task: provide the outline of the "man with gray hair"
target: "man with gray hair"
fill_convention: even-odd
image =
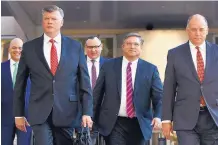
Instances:
[[[165,75],[164,87],[163,108],[163,115],[162,120],[163,132],[166,138],[169,139],[171,131],[176,130],[179,145],[218,145],[218,71],[218,46],[205,40],[208,33],[208,26],[206,18],[199,14],[194,14],[188,20],[186,29],[189,39],[187,42],[168,51],[167,64]]]
[[[90,82],[86,61],[82,47],[80,43],[70,38],[61,35],[60,30],[63,25],[63,21],[64,13],[62,9],[54,5],[43,8],[42,13],[42,25],[44,32],[42,36],[28,42],[23,45],[23,49],[19,65],[15,87],[14,96],[14,104],[15,122],[18,129],[25,131],[28,123],[24,116],[24,89],[26,86],[26,81],[29,75],[32,82],[29,109],[29,122],[34,132],[35,142],[36,145],[71,145],[72,143],[71,138],[74,128],[80,127],[81,123],[80,121],[82,117],[82,126],[92,128],[92,119],[91,121],[93,101]]]
[[[163,86],[156,66],[139,58],[143,44],[143,40],[138,33],[128,33],[124,39],[122,44],[123,56],[109,60],[103,64],[93,92],[94,102],[94,128],[102,135],[103,135],[107,145],[146,145],[152,136],[152,129],[160,129],[161,122],[160,117],[161,117],[162,99],[162,92]],[[152,102],[153,108],[150,107]]]

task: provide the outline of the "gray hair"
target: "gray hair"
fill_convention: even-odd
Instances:
[[[125,40],[130,37],[135,37],[139,38],[139,39],[141,43],[142,46],[144,42],[144,41],[141,36],[137,33],[129,33],[126,35],[125,36],[123,40],[123,44]]]
[[[188,18],[186,27],[188,27],[190,22],[192,18],[197,16],[198,17],[202,17],[208,27],[208,24],[207,19],[203,16],[199,14],[195,14],[193,15],[192,15]]]
[[[55,11],[59,11],[60,15],[61,13],[62,18],[64,18],[64,11],[59,7],[55,5],[51,5],[44,7],[42,10],[42,16],[45,12],[49,12],[50,13]]]

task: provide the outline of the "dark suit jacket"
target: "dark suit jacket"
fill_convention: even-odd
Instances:
[[[22,53],[18,69],[17,78],[15,88],[14,104],[14,108],[15,116],[23,116],[24,114],[23,110],[24,102],[23,100],[24,96],[23,94],[26,83],[27,78],[29,75],[32,83],[31,89],[29,109],[29,120],[31,125],[44,123],[48,117],[51,111],[52,111],[53,124],[56,126],[65,127],[70,127],[74,126],[78,122],[77,118],[79,114],[80,105],[78,100],[81,98],[82,114],[92,116],[92,112],[93,100],[92,96],[91,91],[90,81],[84,54],[80,43],[68,37],[62,36],[61,47],[61,55],[58,67],[55,76],[53,76],[47,63],[44,56],[43,49],[43,36],[35,39],[24,44]],[[79,91],[78,88],[78,83],[79,85]],[[81,97],[79,94],[80,91]]]
[[[2,71],[1,72],[1,124],[4,126],[14,126],[14,122],[13,105],[13,86],[11,74],[10,65],[10,60],[1,63],[1,67]],[[28,119],[27,114],[29,101],[30,89],[30,81],[28,81],[28,84],[25,90],[25,112],[24,116]]]
[[[165,75],[164,87],[163,108],[163,115],[162,120],[169,120],[174,121],[174,130],[190,130],[194,128],[197,122],[199,113],[200,105],[200,96],[204,96],[209,111],[218,126],[218,88],[217,90],[218,84],[218,46],[212,43],[206,42],[206,62],[205,75],[203,83],[201,84],[198,77],[193,61],[189,45],[188,41],[187,43],[181,45],[173,49],[169,50],[168,55],[168,60]]]
[[[120,58],[111,59],[104,63],[102,67],[93,93],[94,101],[94,119],[95,125],[98,128],[99,132],[105,136],[109,135],[113,128],[116,122],[119,111],[121,100],[121,89],[122,83],[121,85],[122,78],[121,80],[122,74],[122,61],[123,57],[118,57]],[[157,68],[153,65],[139,58],[138,62],[134,87],[133,103],[135,107],[136,114],[140,127],[145,139],[148,140],[151,138],[152,133],[152,129],[151,122],[154,117],[161,117],[162,95],[162,85]],[[151,101],[152,101],[154,112],[152,111],[151,106]]]

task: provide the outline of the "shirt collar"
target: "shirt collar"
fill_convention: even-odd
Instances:
[[[54,39],[56,43],[61,43],[61,34],[60,33],[54,38],[52,39]],[[49,36],[44,33],[44,42],[49,43],[49,42],[52,38],[49,37]]]
[[[10,59],[10,66],[12,66],[16,63],[20,63],[18,62],[16,62],[12,59]]]
[[[100,57],[99,57],[95,59],[95,62],[100,62]],[[94,59],[92,59],[87,56],[87,60],[90,62],[92,62],[90,61]]]
[[[127,64],[130,62],[124,55],[123,57],[123,61]],[[138,59],[135,60],[130,63],[134,64],[137,64],[138,63]]]
[[[197,46],[201,49],[199,50],[204,50],[206,48],[206,44],[205,41],[199,46]],[[189,43],[190,48],[195,49],[196,49],[196,47],[193,43],[192,44],[190,40]]]

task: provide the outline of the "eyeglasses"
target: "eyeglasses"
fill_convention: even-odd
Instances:
[[[100,45],[90,46],[86,45],[86,47],[90,50],[94,49],[98,49],[101,45],[100,43]]]
[[[140,44],[135,42],[135,43],[126,42],[125,44],[128,46],[130,46],[134,45],[135,47],[139,47],[140,45]]]

